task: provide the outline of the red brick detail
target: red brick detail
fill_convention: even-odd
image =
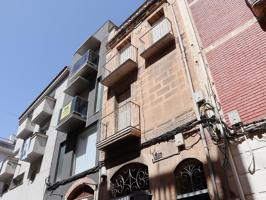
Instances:
[[[226,0],[199,0],[191,6],[191,11],[200,36],[204,47],[208,46],[212,43],[221,38],[235,29],[253,17],[253,14],[245,3],[245,0],[232,0],[234,1]]]
[[[219,97],[221,101],[223,110],[225,114],[230,111],[236,109],[240,112],[241,117],[243,121],[248,122],[265,117],[266,117],[266,42],[266,33],[262,31],[258,24],[256,24],[237,36],[233,38],[207,54],[208,63],[212,74]]]

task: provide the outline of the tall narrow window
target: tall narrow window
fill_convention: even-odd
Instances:
[[[121,94],[116,97],[117,101],[116,107],[117,105],[116,120],[117,124],[116,125],[116,130],[117,132],[122,130],[130,126],[131,122],[130,109],[130,104],[129,104],[131,96],[131,91],[129,87],[128,89]]]
[[[93,126],[93,127],[88,130],[87,130],[79,135],[77,140],[75,153],[74,170],[74,175],[78,174],[91,168],[95,166],[96,160],[96,149],[97,131],[96,126]]]
[[[29,148],[31,140],[31,138],[26,138],[28,139],[24,140],[24,142],[20,152],[20,157],[21,161],[23,158],[24,160],[27,155],[27,152]]]
[[[101,108],[102,103],[102,99],[103,85],[101,83],[101,79],[100,77],[97,81],[97,85],[96,96],[95,112],[98,112]]]
[[[66,144],[64,143],[63,142],[60,146],[58,158],[57,165],[56,169],[55,182],[61,181],[63,178],[63,164],[66,147]]]

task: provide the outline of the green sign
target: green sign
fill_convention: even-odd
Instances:
[[[68,116],[69,115],[70,115],[71,110],[71,106],[72,102],[70,102],[70,103],[63,107],[61,114],[60,120],[61,120]]]

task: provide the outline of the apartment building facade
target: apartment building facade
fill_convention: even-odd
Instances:
[[[185,1],[181,0],[179,3],[179,10],[186,25],[187,31],[191,33],[189,39],[195,55],[195,59],[199,66],[205,66],[209,74],[209,79],[215,92],[212,96],[215,98],[222,117],[229,125],[241,126],[241,131],[243,135],[230,141],[228,151],[229,160],[231,165],[231,169],[227,169],[227,178],[232,199],[266,199],[264,176],[265,177],[266,162],[263,158],[266,150],[265,135],[265,129],[257,122],[266,118],[265,102],[265,92],[266,83],[264,78],[266,74],[265,65],[266,61],[265,48],[265,1],[243,1],[239,0],[227,2],[223,1],[213,1],[197,0]],[[253,128],[255,131],[248,130]]]
[[[62,107],[64,99],[64,95],[63,91],[66,86],[66,82],[69,72],[68,68],[65,67],[27,109],[19,118],[19,125],[16,137],[18,138],[12,156],[8,158],[6,168],[1,176],[5,177],[4,183],[8,186],[0,198],[4,200],[17,199],[23,199],[28,200],[32,199],[36,200],[38,199],[42,200],[45,192],[47,178],[49,175],[52,159],[51,159],[54,152],[55,139],[58,131],[55,129],[59,115],[60,108]]]
[[[7,189],[7,185],[5,182],[6,179],[8,179],[9,173],[5,173],[9,171],[11,169],[13,168],[8,165],[10,164],[12,165],[11,161],[9,164],[9,158],[13,156],[13,153],[16,141],[14,137],[10,136],[10,138],[8,139],[0,138],[0,194],[2,194]]]
[[[103,75],[103,71],[101,66],[105,63],[106,45],[109,33],[114,25],[112,22],[108,21],[84,42],[74,55],[66,88],[64,92],[66,96],[63,106],[61,110],[57,128],[60,132],[57,136],[52,165],[50,173],[49,184],[44,199],[54,199],[63,198],[67,200],[74,199],[97,199],[98,193],[97,187],[99,179],[98,157],[99,153],[96,148],[96,143],[99,137],[99,120],[101,116],[102,97],[103,89],[101,82]]]
[[[63,69],[52,82],[20,117],[14,156],[8,157],[5,162],[10,169],[1,171],[0,178],[8,187],[0,198],[6,200],[16,199],[79,200],[83,199],[116,200],[163,200],[180,199],[189,200],[200,199],[204,200],[213,199],[265,199],[265,173],[266,165],[264,154],[266,149],[265,140],[265,102],[265,48],[263,11],[265,4],[241,0],[232,2],[201,0],[147,0],[119,27],[108,21],[83,43],[74,55],[71,67]]]
[[[201,119],[200,106],[201,100],[208,98],[208,92],[206,88],[207,80],[206,76],[194,61],[194,54],[190,49],[189,36],[179,11],[178,1],[147,1],[120,26],[110,33],[105,69],[105,75],[102,82],[105,87],[103,97],[103,103],[101,125],[101,137],[96,147],[101,151],[100,160],[104,162],[102,181],[100,185],[100,200],[113,199],[117,200],[124,199],[227,199],[225,190],[227,190],[221,165],[218,147],[214,145],[210,136],[202,126],[189,133],[178,130],[189,127],[193,122]]]

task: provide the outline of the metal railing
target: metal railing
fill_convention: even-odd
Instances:
[[[129,128],[135,128],[140,130],[140,106],[133,102],[130,101],[125,104],[119,107],[114,111],[110,113],[101,119],[101,140],[103,140],[111,136]]]
[[[92,65],[96,68],[98,67],[99,59],[99,55],[91,50],[90,50],[84,54],[72,67],[71,69],[70,76],[73,76],[75,74],[83,67],[87,64],[91,64]]]
[[[137,63],[138,53],[138,49],[134,46],[132,44],[121,50],[107,61],[105,65],[103,67],[105,71],[104,76],[105,79],[108,76],[122,65],[126,62],[126,61],[131,60]]]
[[[86,119],[87,115],[88,103],[87,101],[78,96],[74,97],[72,100],[60,110],[59,121],[59,123],[63,121],[69,116],[72,114],[74,114],[78,115],[83,118]]]
[[[143,52],[149,48],[161,39],[166,35],[170,33],[171,33],[173,34],[173,30],[171,22],[169,19],[164,17],[156,23],[140,38],[141,44],[141,52]]]

